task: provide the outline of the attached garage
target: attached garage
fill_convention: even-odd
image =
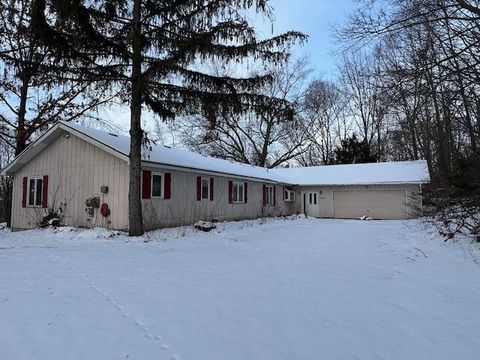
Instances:
[[[207,157],[184,150],[157,145],[149,151],[148,158],[142,160],[143,174],[142,204],[145,228],[150,229],[187,224],[200,220],[217,219],[225,220],[297,214],[302,213],[309,217],[330,218],[358,218],[366,216],[376,219],[407,219],[420,216],[422,207],[422,185],[430,181],[426,161],[410,161],[268,169]],[[33,143],[2,171],[2,175],[14,176],[12,216],[13,227],[17,229],[33,228],[52,209],[71,226],[104,226],[121,230],[128,227],[128,169],[129,138],[71,124],[59,122]],[[111,210],[111,215],[97,216],[100,200]],[[265,185],[272,190],[273,201],[266,200]],[[233,195],[231,189],[243,189],[238,197]],[[98,206],[84,206],[93,199]],[[27,194],[33,194],[28,202]]]
[[[274,170],[289,183],[294,184],[297,192],[296,201],[296,207],[299,212],[311,217],[356,219],[366,216],[376,219],[408,219],[417,217],[422,215],[422,185],[430,181],[426,161],[413,161],[319,166],[296,168],[289,168]]]
[[[364,190],[333,190],[333,217],[338,218],[358,218],[362,216],[368,216],[377,219],[404,219],[408,217],[406,200],[407,194],[405,189],[386,190],[380,189],[368,189]]]

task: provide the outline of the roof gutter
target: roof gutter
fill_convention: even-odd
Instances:
[[[354,183],[347,183],[327,184],[317,183],[297,184],[292,184],[295,186],[327,186],[331,187],[336,186],[358,186],[381,185],[415,185],[426,184],[430,182],[430,180],[423,180],[419,181],[400,181],[378,182],[372,182],[360,183],[362,182]]]

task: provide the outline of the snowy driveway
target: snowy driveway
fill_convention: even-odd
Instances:
[[[173,229],[150,234],[152,242],[130,241],[123,235],[105,239],[105,231],[34,231],[18,233],[0,232],[0,359],[62,359],[140,359],[246,360],[251,359],[444,359],[469,360],[478,357],[480,349],[480,270],[464,247],[434,239],[417,221],[370,222],[331,220],[272,220],[263,225],[253,222],[221,224],[219,233],[193,233],[188,229]]]

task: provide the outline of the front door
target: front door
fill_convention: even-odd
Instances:
[[[303,210],[306,216],[317,217],[321,216],[320,215],[319,196],[319,192],[315,192],[307,191],[308,192],[303,192]]]

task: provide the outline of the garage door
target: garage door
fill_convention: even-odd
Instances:
[[[339,218],[358,218],[365,215],[377,219],[404,219],[407,217],[406,210],[406,193],[404,189],[399,190],[335,190],[333,194],[334,213],[334,217]]]

